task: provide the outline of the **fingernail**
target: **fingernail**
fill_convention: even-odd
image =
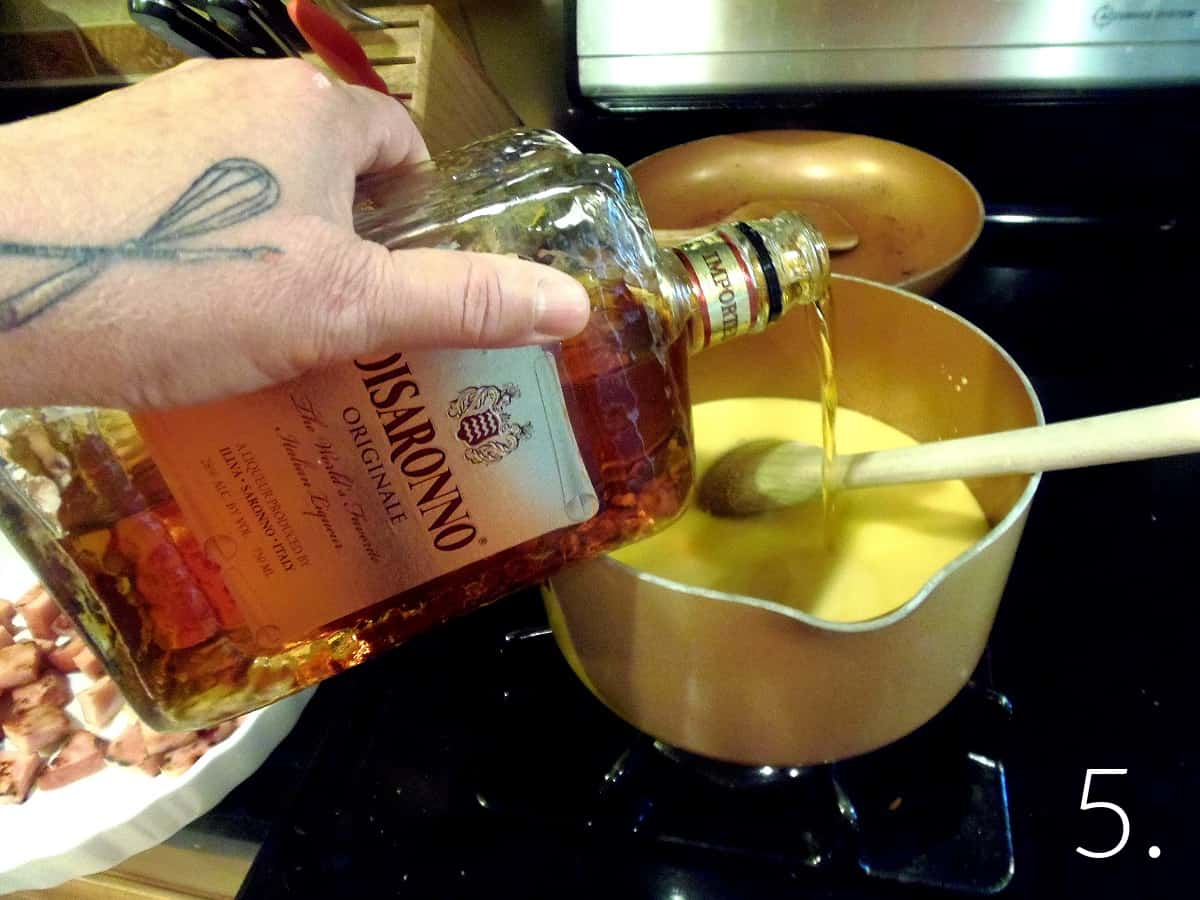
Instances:
[[[569,276],[539,282],[535,302],[535,315],[534,328],[541,335],[549,339],[560,339],[573,336],[583,329],[589,316],[589,298],[583,286]]]

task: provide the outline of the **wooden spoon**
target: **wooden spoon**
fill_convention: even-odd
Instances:
[[[765,218],[769,218],[783,211],[795,212],[807,219],[822,234],[831,253],[842,252],[854,249],[859,244],[859,233],[836,209],[818,201],[799,199],[782,199],[780,200],[752,201],[741,205],[722,217],[722,221],[740,221]],[[658,243],[667,246],[674,246],[711,230],[720,222],[686,229],[655,229],[654,234]]]
[[[837,457],[832,482],[836,490],[1007,474],[1022,474],[1200,452],[1200,398],[1053,424]],[[720,457],[703,476],[697,493],[700,506],[715,515],[729,517],[747,516],[775,508],[800,504],[821,496],[822,448],[798,442],[766,439],[742,444]]]

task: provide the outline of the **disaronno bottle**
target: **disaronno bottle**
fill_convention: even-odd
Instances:
[[[646,536],[670,521],[684,505],[693,478],[686,357],[711,344],[763,328],[790,307],[822,299],[828,288],[828,255],[822,239],[797,216],[729,225],[668,251],[657,246],[628,173],[610,158],[582,154],[552,132],[514,132],[442,156],[415,172],[363,182],[356,222],[361,235],[393,247],[424,245],[520,254],[567,271],[588,286],[592,317],[581,336],[559,345],[490,351],[394,351],[349,362],[279,387],[198,408],[134,416],[97,409],[5,410],[0,416],[0,500],[5,530],[48,585],[144,719],[160,730],[200,727],[260,706],[352,666],[434,625],[540,580],[567,564]]]

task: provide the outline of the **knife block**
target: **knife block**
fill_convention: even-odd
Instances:
[[[367,5],[359,3],[358,7],[388,25],[384,29],[350,25],[350,30],[388,86],[390,93],[406,105],[421,130],[432,155],[521,124],[519,116],[490,83],[470,52],[449,28],[432,5]],[[323,65],[314,53],[305,57],[318,66]]]
[[[432,154],[450,149],[520,124],[520,117],[488,80],[472,51],[462,43],[433,5],[357,4],[388,26],[384,28],[349,27],[387,84],[391,93],[407,106],[421,130]],[[64,14],[15,30],[0,29],[0,106],[5,103],[5,89],[70,87],[106,89],[132,83],[173,66],[185,59],[182,53],[126,18],[123,2],[111,18],[77,24]],[[309,61],[324,67],[315,54],[305,54]],[[459,19],[453,19],[462,29],[467,26]]]

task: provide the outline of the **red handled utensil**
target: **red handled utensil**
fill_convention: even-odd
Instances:
[[[362,48],[350,33],[333,17],[309,0],[288,0],[288,13],[291,20],[320,59],[341,78],[348,83],[367,87],[390,95],[387,84],[371,64]]]

